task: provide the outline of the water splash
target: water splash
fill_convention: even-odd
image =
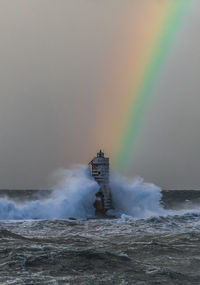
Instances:
[[[58,170],[59,182],[49,198],[43,200],[39,199],[35,201],[28,202],[22,205],[15,204],[14,202],[6,198],[0,199],[0,220],[31,219],[66,219],[72,217],[79,219],[94,217],[95,213],[95,209],[93,205],[95,200],[95,195],[98,190],[98,185],[90,175],[88,167],[84,165],[68,170]],[[109,212],[119,217],[124,214],[137,218],[148,218],[148,217],[161,215],[164,211],[160,204],[161,194],[161,189],[153,184],[148,183],[144,183],[142,178],[137,178],[130,180],[115,173],[111,175],[111,185],[114,210]]]
[[[20,206],[16,204],[12,201],[5,198],[0,199],[0,220],[31,219],[64,219],[72,217],[80,219],[83,218],[88,218],[94,216],[95,212],[93,205],[95,199],[95,195],[98,189],[97,183],[90,177],[88,168],[85,166],[81,166],[68,170],[60,170],[59,173],[60,179],[57,190],[53,191],[52,195],[48,199],[44,200],[38,200],[30,202]]]
[[[164,212],[164,210],[160,203],[161,198],[162,196],[161,192],[161,188],[153,184],[149,183],[145,183],[141,177],[138,177],[134,179],[130,179],[123,177],[116,173],[113,173],[111,177],[111,184],[113,203],[115,210],[110,212],[116,216],[120,216],[124,214],[131,216],[135,218],[149,218],[147,217],[162,215]]]

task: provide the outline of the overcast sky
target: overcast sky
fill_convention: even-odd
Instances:
[[[180,31],[176,38],[175,43],[171,46],[172,51],[167,57],[164,70],[161,73],[156,88],[155,88],[143,119],[141,128],[132,159],[131,169],[139,175],[145,177],[145,180],[152,181],[165,188],[186,189],[195,188],[200,189],[200,153],[199,149],[200,143],[200,113],[199,109],[200,103],[200,33],[198,28],[200,24],[200,1],[192,1],[193,3],[187,11],[187,17],[184,18]]]
[[[132,5],[129,0],[113,0],[107,1],[75,0],[0,0],[0,158],[0,188],[44,188],[49,186],[48,181],[52,172],[59,168],[66,168],[75,163],[87,163],[96,149],[96,145],[90,150],[86,147],[90,138],[99,90],[107,56],[112,52],[112,44],[111,40],[117,33],[128,5]],[[164,69],[160,75],[159,83],[155,88],[149,104],[141,123],[141,129],[137,139],[131,164],[126,174],[130,176],[140,175],[146,180],[166,188],[200,188],[200,150],[200,114],[199,110],[200,102],[200,31],[200,1],[194,0],[182,25],[181,30],[173,46]],[[137,1],[133,1],[135,5],[135,13],[137,13]]]

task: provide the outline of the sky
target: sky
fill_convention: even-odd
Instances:
[[[121,53],[129,38],[140,46],[139,32],[137,28],[138,18],[147,2],[152,1],[152,5],[160,5],[167,0],[122,0],[104,0],[100,1],[82,0],[14,0],[0,0],[0,159],[0,188],[33,189],[50,187],[51,174],[59,168],[67,168],[74,164],[87,164],[101,147],[112,160],[111,149],[116,146],[111,144],[105,130],[108,118],[114,118],[119,114],[111,107],[107,108],[110,96],[115,96],[114,87],[110,88],[110,83],[119,67],[118,61],[122,59]],[[130,161],[124,173],[130,177],[139,176],[166,189],[189,189],[200,188],[199,172],[200,168],[200,114],[199,110],[200,102],[200,51],[200,1],[191,0],[192,4],[187,9],[166,59],[141,120],[137,137],[130,155]],[[116,127],[114,121],[110,126],[110,132]],[[110,94],[106,90],[112,90]]]

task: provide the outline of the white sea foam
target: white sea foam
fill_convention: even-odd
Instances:
[[[135,179],[130,179],[123,177],[116,173],[112,173],[111,178],[111,186],[113,203],[115,210],[111,212],[112,214],[128,218],[130,216],[136,218],[147,218],[151,216],[160,215],[164,214],[164,210],[160,203],[161,198],[162,196],[161,192],[161,188],[153,184],[149,183],[145,183],[141,177],[133,178]]]
[[[88,167],[83,165],[69,170],[62,170],[58,171],[59,181],[58,185],[55,187],[56,189],[48,199],[32,201],[19,206],[12,201],[5,198],[0,200],[0,219],[4,220],[15,219],[65,219],[72,217],[82,219],[94,216],[95,212],[93,204],[95,200],[95,195],[98,190],[98,185],[90,175]],[[111,179],[110,184],[112,191],[113,205],[115,209],[114,211],[110,211],[110,214],[114,214],[120,217],[132,216],[134,218],[146,218],[153,216],[162,215],[164,211],[160,204],[161,194],[161,189],[153,184],[143,182],[142,178],[129,179],[122,177],[115,173],[111,175]]]
[[[5,198],[0,199],[0,219],[7,220],[12,219],[63,219],[71,217],[79,218],[86,218],[94,216],[95,210],[93,206],[95,199],[95,195],[98,189],[97,183],[90,177],[88,168],[85,166],[81,166],[68,170],[59,170],[59,177],[60,181],[56,189],[48,199],[44,200],[40,200],[32,201],[20,206],[16,204],[12,201]]]

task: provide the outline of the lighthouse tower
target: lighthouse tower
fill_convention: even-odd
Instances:
[[[98,193],[96,195],[95,207],[97,212],[106,212],[107,210],[112,208],[111,189],[110,191],[109,182],[109,158],[104,157],[104,153],[100,150],[97,154],[97,155],[89,164],[91,167],[91,174],[100,186]]]

